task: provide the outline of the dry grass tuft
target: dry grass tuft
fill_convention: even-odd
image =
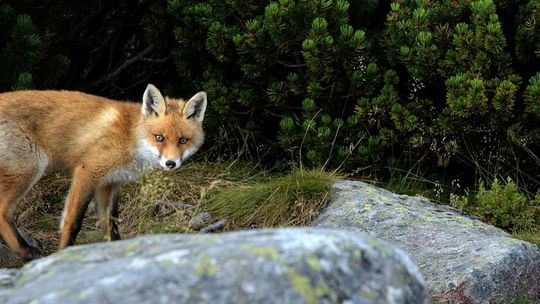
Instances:
[[[240,184],[224,189],[210,196],[207,204],[202,208],[216,216],[231,220],[230,229],[240,229],[251,226],[264,227],[289,226],[301,226],[309,224],[318,214],[327,201],[331,183],[337,178],[333,175],[321,170],[302,170],[296,169],[286,176],[268,178],[254,183]]]
[[[258,179],[264,173],[251,164],[225,163],[193,163],[180,169],[172,174],[167,172],[158,171],[148,174],[136,183],[126,186],[122,193],[121,231],[126,238],[148,233],[193,232],[189,222],[193,216],[199,212],[201,205],[205,203],[208,192],[212,192],[254,179]]]

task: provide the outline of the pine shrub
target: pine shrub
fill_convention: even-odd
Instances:
[[[46,33],[40,32],[29,14],[19,13],[11,4],[0,4],[0,64],[2,72],[2,76],[0,79],[0,91],[30,89],[37,87],[52,86],[56,84],[59,78],[65,71],[69,63],[69,59],[61,54],[49,54],[46,50]]]
[[[306,162],[316,167],[331,162],[335,167],[352,154],[350,160],[371,157],[377,139],[366,134],[358,119],[353,114],[355,100],[374,91],[381,79],[381,71],[372,52],[372,45],[364,30],[352,27],[349,16],[349,1],[270,1],[260,2],[230,1],[226,2],[210,1],[195,2],[175,0],[170,2],[169,11],[177,18],[176,39],[182,47],[177,57],[177,69],[187,77],[194,78],[212,95],[210,125],[225,130],[219,133],[235,134],[238,129],[246,131],[256,140],[257,147],[274,152],[271,159],[285,154],[286,159]],[[366,8],[365,16],[371,11]]]
[[[530,169],[537,165],[539,130],[536,125],[538,72],[531,68],[538,60],[536,22],[538,1],[495,1],[491,0],[425,1],[408,0],[385,2],[367,1],[351,2],[342,0],[330,1],[307,0],[303,1],[191,1],[169,0],[168,11],[175,20],[175,38],[178,44],[176,63],[178,72],[210,93],[211,99],[209,127],[214,130],[216,145],[227,143],[232,146],[245,143],[269,161],[299,161],[309,165],[345,168],[363,175],[381,176],[387,166],[402,165],[418,165],[435,172],[450,172],[450,178],[465,178],[464,183],[473,183],[478,177],[489,181],[499,176],[511,176],[522,181],[525,187],[537,188],[539,175]],[[372,15],[386,16],[386,20],[373,21]]]

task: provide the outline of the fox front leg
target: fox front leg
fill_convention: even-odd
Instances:
[[[104,234],[104,238],[108,241],[120,240],[120,235],[118,227],[118,201],[119,185],[105,185],[98,188],[95,196],[98,214],[98,223]]]
[[[83,165],[75,168],[69,193],[67,197],[62,218],[59,245],[59,250],[74,244],[77,236],[81,228],[83,219],[90,201],[95,190],[96,179],[93,177],[92,172]]]

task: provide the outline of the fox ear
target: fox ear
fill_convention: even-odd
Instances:
[[[205,92],[199,92],[192,97],[185,105],[183,110],[183,114],[186,119],[190,119],[198,122],[202,122],[204,117],[205,110],[207,105],[207,96]]]
[[[164,114],[166,110],[165,102],[163,97],[159,90],[152,84],[148,84],[148,85],[143,95],[142,113],[147,116],[160,116]]]

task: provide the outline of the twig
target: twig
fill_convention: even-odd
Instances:
[[[100,79],[86,86],[85,89],[93,87],[98,87],[106,83],[111,82],[114,78],[118,77],[121,73],[134,64],[138,61],[140,61],[153,50],[154,46],[155,45],[151,44],[145,49],[143,51],[127,60],[121,65],[117,67],[114,71],[106,75]]]
[[[298,68],[307,66],[308,65],[304,63],[302,64],[291,64],[280,60],[276,60],[277,63],[286,67],[291,68]]]

